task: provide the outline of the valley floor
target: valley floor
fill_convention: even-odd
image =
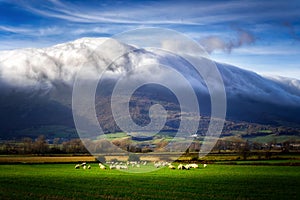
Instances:
[[[300,181],[300,166],[260,166],[238,165],[209,165],[205,168],[186,170],[171,170],[167,168],[163,168],[149,173],[131,173],[114,170],[100,170],[97,163],[91,163],[91,170],[78,169],[74,169],[74,164],[4,164],[0,165],[0,199],[300,199],[300,193],[299,189]],[[149,163],[144,167],[149,168],[154,167],[153,163]]]

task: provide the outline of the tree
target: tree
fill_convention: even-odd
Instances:
[[[242,156],[244,160],[248,160],[247,159],[250,154],[250,145],[248,141],[245,142],[241,143],[240,142],[240,147],[239,152]]]
[[[22,139],[23,143],[23,152],[24,154],[28,154],[33,152],[33,142],[31,138],[27,137],[26,137]]]
[[[80,139],[73,139],[71,140],[63,143],[63,148],[65,152],[66,150],[66,153],[88,153],[88,152]]]
[[[49,146],[46,140],[44,135],[40,135],[36,140],[34,143],[34,149],[35,153],[42,154],[47,153],[49,149]]]

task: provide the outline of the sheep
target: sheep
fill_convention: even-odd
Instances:
[[[192,167],[188,164],[183,167],[186,167],[184,168],[188,170]]]
[[[83,169],[85,170],[86,169],[86,165],[83,165]]]
[[[153,165],[157,168],[161,167],[160,163],[156,163]]]
[[[106,168],[103,164],[99,163],[99,168],[103,170],[107,169]]]
[[[156,168],[168,166],[170,163],[162,161],[158,161],[160,162],[154,162],[154,165]]]
[[[89,165],[88,164],[87,169],[91,169],[91,166]]]
[[[75,164],[75,169],[79,169],[80,167],[80,165],[78,163],[76,166]]]
[[[80,165],[83,166],[87,165],[86,164],[86,162],[84,162]]]
[[[207,166],[207,164],[203,164],[203,167],[206,168]]]
[[[184,165],[180,164],[179,166],[178,164],[178,169],[181,170],[187,169],[186,168]]]
[[[176,169],[176,167],[175,166],[170,164],[168,168],[171,169]]]
[[[110,169],[116,169],[116,166],[112,165],[110,165]]]
[[[103,164],[100,168],[100,169],[105,170],[106,168]]]
[[[130,164],[134,165],[138,164],[137,161],[130,161]]]
[[[127,171],[128,167],[127,165],[123,165],[119,168],[124,169],[126,169]]]
[[[111,169],[118,169],[116,170],[126,169],[127,171],[128,167],[127,165],[113,165],[115,166],[111,165],[110,168]]]
[[[137,164],[136,167],[139,168],[140,168],[140,164]]]
[[[192,168],[199,168],[198,164],[192,163],[194,164],[189,164],[189,167]]]

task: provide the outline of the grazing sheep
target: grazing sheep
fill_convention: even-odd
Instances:
[[[207,166],[207,164],[204,164],[203,167],[206,168]]]
[[[107,169],[106,168],[103,164],[99,163],[99,168],[103,170]]]
[[[84,171],[86,169],[86,165],[84,165],[83,167]]]
[[[103,164],[100,168],[100,169],[105,170],[106,168]]]
[[[153,165],[157,168],[161,167],[160,163],[156,163]]]
[[[178,169],[181,170],[187,169],[186,168],[184,165],[180,164],[179,166],[178,164]]]
[[[110,165],[110,169],[116,169],[116,166],[112,165]]]
[[[184,168],[188,170],[192,167],[188,164],[183,167],[186,167]]]
[[[198,164],[192,163],[194,164],[189,164],[189,167],[192,168],[199,168]]]
[[[128,167],[127,165],[123,165],[122,164],[121,169],[126,169],[127,171]]]
[[[139,168],[140,168],[140,164],[137,164],[136,167]]]
[[[78,163],[76,166],[75,164],[75,169],[79,169],[80,167],[80,165]]]
[[[86,164],[86,162],[84,162],[80,165],[83,166],[87,165]]]
[[[171,169],[176,169],[176,167],[175,166],[170,164],[168,168]]]
[[[88,164],[87,169],[91,169],[91,166],[89,165]]]

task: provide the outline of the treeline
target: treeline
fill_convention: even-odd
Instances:
[[[98,140],[82,140],[78,138],[66,141],[59,138],[56,138],[50,141],[45,138],[46,137],[42,135],[33,140],[32,138],[24,138],[19,141],[3,141],[0,145],[0,154],[6,155],[9,154],[35,154],[39,155],[46,154],[85,154],[89,153],[87,148],[96,153],[110,153],[114,152],[117,153],[121,150],[138,153],[159,152],[180,152],[188,146],[187,152],[199,152],[201,148],[202,142],[195,140],[190,144],[184,141],[172,143],[172,145],[167,142],[168,141],[163,140],[154,143],[150,142],[145,143],[135,142],[132,141],[128,138],[118,139],[114,139],[112,143],[104,139]],[[253,142],[246,140],[230,141],[219,139],[212,151],[221,153],[224,152],[243,153],[259,151],[270,151],[274,150],[282,152],[300,152],[300,143],[296,141],[288,141],[280,143],[276,142],[263,143]]]
[[[29,137],[24,138],[20,141],[6,141],[1,143],[0,146],[0,154],[36,154],[40,155],[45,154],[77,154],[75,153],[81,154],[88,153],[88,152],[80,139],[72,139],[68,141],[61,142],[59,138],[55,138],[51,144],[50,145],[48,141],[43,134],[36,139],[34,140],[31,138],[27,138]]]
[[[243,136],[247,137],[251,137],[267,135],[271,134],[280,135],[299,135],[300,133],[300,128],[298,127],[287,127],[283,126],[267,125],[258,124],[245,122],[240,122],[226,121],[223,130],[222,134],[229,134],[233,132],[231,131],[239,131],[244,132]]]

